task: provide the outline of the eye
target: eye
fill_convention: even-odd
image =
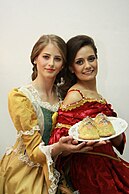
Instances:
[[[80,65],[81,65],[85,62],[84,61],[83,59],[79,59],[75,61],[75,64]]]
[[[93,55],[89,56],[87,60],[90,62],[94,62],[96,59],[97,58]]]
[[[55,57],[55,59],[54,57],[55,61],[59,62],[63,60],[62,59],[61,57]]]
[[[43,55],[43,58],[47,60],[49,59],[49,56],[47,55]]]

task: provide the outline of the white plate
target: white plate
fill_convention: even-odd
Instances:
[[[112,117],[108,117],[108,118],[112,124],[116,133],[114,135],[106,137],[102,137],[98,139],[94,140],[91,141],[97,141],[108,140],[117,136],[124,132],[127,128],[128,127],[128,123],[124,120],[122,118]],[[72,126],[69,130],[69,135],[73,137],[75,139],[79,141],[87,141],[85,142],[90,141],[92,140],[86,140],[78,138],[78,127],[81,121],[77,123]]]

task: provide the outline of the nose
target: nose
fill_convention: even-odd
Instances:
[[[88,60],[85,60],[85,66],[83,67],[87,68],[91,67],[91,66]]]
[[[50,67],[54,67],[54,59],[51,57],[49,61],[49,65]]]

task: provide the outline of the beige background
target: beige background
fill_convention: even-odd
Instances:
[[[129,123],[129,78],[129,7],[129,0],[85,0],[11,0],[0,0],[0,158],[3,154],[7,146],[14,144],[16,136],[16,132],[8,113],[7,100],[8,92],[14,87],[20,86],[29,82],[30,82],[31,72],[30,53],[33,45],[42,34],[56,34],[63,37],[66,41],[71,37],[78,34],[86,34],[92,36],[95,40],[98,48],[99,60],[99,64],[98,85],[100,93],[110,102],[112,103],[114,108],[117,112],[119,117],[123,118]],[[127,138],[127,142],[124,153],[122,157],[129,161],[128,148],[129,150],[129,130],[126,131]]]

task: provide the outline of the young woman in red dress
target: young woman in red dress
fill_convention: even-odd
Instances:
[[[98,69],[97,54],[97,49],[95,45],[94,41],[91,37],[84,35],[80,35],[72,38],[67,42],[67,53],[68,51],[67,62],[66,80],[64,87],[69,86],[68,91],[66,96],[59,109],[58,113],[56,126],[53,131],[49,143],[51,144],[57,142],[60,138],[60,137],[68,135],[69,128],[87,116],[94,118],[98,113],[103,113],[108,116],[117,117],[117,115],[110,104],[99,94],[96,85],[96,77]],[[74,153],[67,155],[60,155],[57,161],[57,166],[60,171],[63,175],[66,180],[62,179],[60,189],[61,187],[62,193],[68,193],[68,191],[65,192],[65,187],[70,187],[69,193],[92,194],[125,194],[129,193],[129,164],[119,157],[115,152],[113,148],[114,146],[122,155],[123,151],[125,142],[125,135],[124,133],[114,138],[99,144],[94,143],[90,151],[86,151],[85,147],[80,152]]]

